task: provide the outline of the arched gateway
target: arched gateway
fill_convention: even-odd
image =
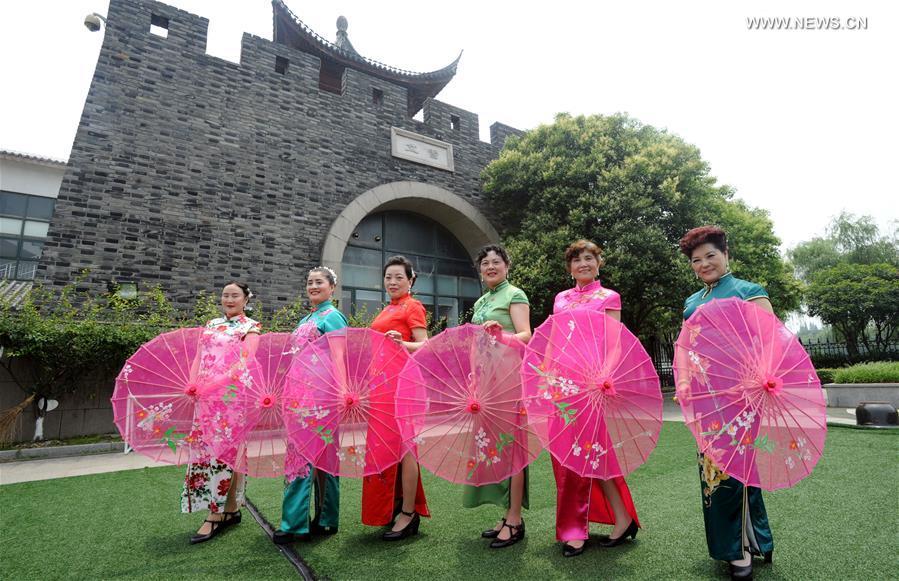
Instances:
[[[418,297],[437,318],[445,317],[451,326],[469,309],[481,292],[472,260],[479,247],[498,238],[496,230],[479,210],[459,196],[438,186],[415,182],[392,182],[372,189],[359,196],[345,208],[332,224],[327,236],[322,253],[322,262],[338,271],[341,285],[340,294],[346,312],[358,312],[362,309],[370,313],[385,299],[381,291],[381,268],[387,256],[400,253],[408,256],[416,266],[418,278],[415,289]]]

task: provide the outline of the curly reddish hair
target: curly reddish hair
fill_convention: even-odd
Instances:
[[[699,246],[709,243],[722,252],[728,252],[726,232],[717,226],[706,225],[689,230],[679,241],[680,251],[688,258],[692,258],[692,252]]]
[[[597,245],[591,241],[584,239],[579,239],[568,246],[565,252],[565,262],[570,269],[572,261],[586,251],[594,255],[600,267],[604,266],[604,260],[602,256],[602,249]]]

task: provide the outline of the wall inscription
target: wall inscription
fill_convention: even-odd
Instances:
[[[437,140],[432,138],[395,127],[391,127],[391,153],[395,157],[453,172],[454,171],[453,150],[452,144]]]

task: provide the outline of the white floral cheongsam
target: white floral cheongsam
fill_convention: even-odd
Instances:
[[[227,465],[211,457],[207,457],[189,465],[181,495],[181,511],[188,513],[207,509],[213,513],[223,512],[233,473]],[[199,377],[226,373],[234,361],[230,361],[225,354],[228,350],[211,348],[227,346],[228,343],[242,341],[248,333],[261,333],[261,324],[242,314],[231,318],[222,317],[211,320],[206,324],[200,345],[201,351]],[[237,490],[236,499],[240,505],[243,500],[243,488]]]

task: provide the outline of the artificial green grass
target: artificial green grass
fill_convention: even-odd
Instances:
[[[397,543],[382,542],[380,529],[359,525],[361,482],[343,478],[340,533],[294,546],[319,577],[334,579],[578,579],[721,579],[727,568],[708,557],[703,530],[697,467],[692,437],[682,424],[665,422],[658,446],[647,463],[628,478],[643,527],[635,541],[613,549],[590,548],[580,557],[565,560],[554,538],[555,490],[548,456],[543,455],[531,469],[531,509],[525,513],[527,537],[521,544],[502,550],[489,550],[478,533],[493,524],[503,511],[495,507],[461,509],[461,489],[425,473],[424,483],[434,518],[423,522],[419,536]],[[1,486],[3,532],[0,541],[0,577],[9,579],[111,577],[184,578],[222,577],[265,578],[294,576],[294,572],[245,513],[245,522],[210,543],[188,548],[186,538],[202,517],[176,514],[181,470],[165,468]],[[812,475],[793,489],[765,494],[776,546],[773,566],[756,565],[756,579],[878,579],[893,576],[897,566],[899,518],[897,509],[899,432],[830,428],[825,455]],[[282,482],[273,479],[251,481],[247,494],[274,526],[279,522]],[[593,536],[608,532],[609,527],[593,525]]]
[[[179,515],[179,496],[184,468],[173,467],[125,471],[0,486],[0,580],[141,578],[146,579],[284,579],[296,576],[296,571],[271,543],[246,510],[241,524],[226,531],[213,541],[193,546],[188,545],[189,535],[198,529],[205,514]]]
[[[628,478],[643,528],[634,542],[610,550],[591,547],[579,558],[562,558],[560,544],[555,541],[555,488],[548,456],[544,453],[531,469],[531,509],[525,512],[527,539],[514,547],[492,551],[478,535],[503,515],[499,507],[461,508],[461,489],[425,473],[424,483],[433,518],[423,522],[419,537],[393,544],[379,540],[380,529],[359,525],[361,482],[343,479],[340,534],[294,545],[299,553],[318,575],[334,579],[396,578],[459,579],[677,579],[720,579],[727,567],[709,558],[704,535],[695,445],[684,424],[665,422],[658,446],[647,463]],[[764,566],[757,560],[756,579],[879,579],[896,570],[899,522],[896,454],[899,449],[899,432],[830,429],[825,455],[811,476],[793,489],[764,494],[776,544],[774,566]],[[272,482],[256,485],[252,495],[268,520],[276,525],[280,515],[279,486]],[[592,525],[591,536],[609,533],[610,526]]]

